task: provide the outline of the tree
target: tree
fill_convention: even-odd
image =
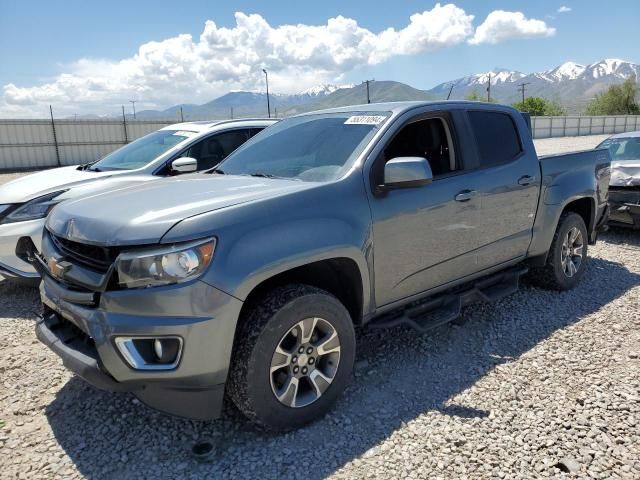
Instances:
[[[586,112],[590,115],[635,115],[640,114],[640,106],[636,98],[638,89],[635,76],[630,76],[622,84],[610,86],[606,91],[597,95],[587,106]]]
[[[524,102],[520,101],[513,104],[513,107],[520,111],[526,112],[533,116],[555,116],[564,115],[565,113],[562,108],[557,102],[551,101],[541,97],[527,97]]]

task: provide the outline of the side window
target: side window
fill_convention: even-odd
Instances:
[[[458,169],[449,129],[447,124],[442,118],[431,118],[413,122],[403,127],[388,144],[383,153],[385,162],[394,158],[410,156],[427,158],[434,177],[450,174]]]
[[[252,136],[251,131],[254,129],[244,129],[242,130],[235,130],[210,136],[194,144],[182,155],[194,158],[198,160],[198,170],[205,170],[214,167]]]
[[[471,126],[476,140],[481,168],[507,163],[513,160],[521,153],[522,149],[517,129],[510,115],[505,113],[485,111],[469,111],[468,114]]]

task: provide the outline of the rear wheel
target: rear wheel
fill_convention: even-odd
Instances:
[[[318,418],[328,411],[350,380],[355,356],[355,336],[352,322],[347,310],[334,296],[320,289],[304,285],[293,285],[274,290],[251,312],[238,328],[227,389],[229,395],[238,408],[251,420],[264,427],[276,430],[285,430],[301,426]]]
[[[568,290],[573,288],[578,284],[584,273],[588,246],[588,236],[586,226],[582,217],[574,212],[565,212],[561,216],[550,248],[545,266],[531,271],[531,279],[540,287],[558,290]]]

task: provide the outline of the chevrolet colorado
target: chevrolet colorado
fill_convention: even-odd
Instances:
[[[218,417],[226,394],[249,419],[269,429],[284,430],[300,426],[325,414],[344,389],[352,373],[356,344],[354,327],[368,325],[380,328],[405,323],[421,331],[458,319],[462,306],[479,300],[495,300],[517,289],[519,276],[528,271],[544,287],[563,290],[575,287],[585,272],[588,245],[595,243],[598,229],[606,220],[610,161],[607,149],[538,158],[524,116],[509,107],[471,102],[403,102],[345,107],[287,118],[250,140],[209,173],[181,176],[62,203],[49,214],[40,252],[32,252],[31,259],[42,276],[41,296],[46,308],[36,328],[38,338],[61,357],[67,367],[89,382],[103,389],[132,392],[147,405],[168,413],[200,420]]]

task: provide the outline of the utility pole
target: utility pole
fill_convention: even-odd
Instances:
[[[525,93],[526,85],[529,85],[530,83],[531,82],[524,83],[524,82],[518,85],[518,92],[519,90],[522,94],[522,102],[524,105],[525,99]]]
[[[133,115],[134,119],[136,119],[136,115],[135,104],[137,101],[133,100],[128,101],[132,104],[133,110]]]
[[[234,113],[233,106],[231,106],[230,109],[230,119],[234,119]]]
[[[180,114],[181,122],[184,122],[184,120],[183,107],[181,104],[180,109]]]
[[[370,82],[371,82],[375,81],[373,79],[371,80],[366,80],[362,83],[366,84],[366,94],[367,104],[369,104],[371,103],[370,94]]]
[[[491,73],[489,73],[488,75],[488,79],[487,96],[487,102],[490,102],[491,100]]]
[[[265,74],[266,90],[267,100],[268,114],[268,118],[271,118],[270,104],[269,91],[268,77],[268,73],[266,69],[262,69],[263,73]]]

